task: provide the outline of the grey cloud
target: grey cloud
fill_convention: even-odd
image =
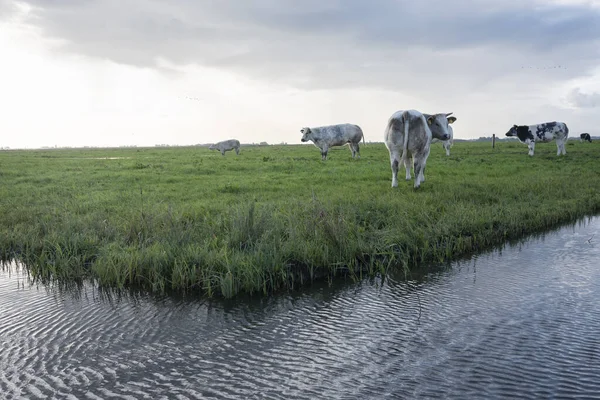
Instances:
[[[227,0],[216,2],[208,0],[181,0],[169,3],[162,1],[129,1],[126,9],[121,2],[112,1],[94,2],[90,0],[68,1],[26,0],[42,9],[40,21],[56,33],[68,36],[81,32],[82,24],[86,30],[106,34],[118,24],[127,23],[123,28],[130,33],[148,34],[147,40],[150,44],[157,34],[163,35],[164,39],[180,38],[181,34],[203,40],[211,38],[197,35],[197,27],[210,25],[220,34],[237,33],[237,38],[257,37],[266,30],[295,36],[328,34],[349,36],[359,40],[452,47],[468,47],[475,44],[496,42],[543,47],[552,46],[600,37],[600,15],[588,6],[526,7],[527,2],[512,2],[505,0],[461,0],[450,3],[444,0],[414,1],[379,0],[375,1],[353,0],[322,2],[313,0],[300,2],[289,0],[257,0],[246,2]]]
[[[600,93],[594,92],[589,94],[585,93],[582,93],[580,88],[575,88],[567,94],[567,101],[573,106],[579,108],[595,108],[600,106]]]
[[[65,50],[134,65],[156,67],[157,56],[178,64],[194,63],[233,70],[267,80],[285,82],[305,89],[368,86],[399,90],[409,86],[426,91],[437,84],[448,90],[460,80],[462,88],[478,88],[491,79],[517,72],[523,64],[539,67],[566,63],[569,68],[553,75],[552,79],[564,79],[582,74],[599,59],[600,15],[588,6],[559,6],[539,8],[526,1],[506,0],[431,0],[427,1],[365,0],[265,0],[243,1],[180,0],[171,2],[155,0],[106,0],[99,2],[88,0],[26,0],[37,8],[31,21],[49,35],[67,39]],[[399,79],[410,74],[410,83]],[[430,79],[424,83],[418,79]]]
[[[285,16],[269,14],[261,19],[262,23],[281,31],[328,33],[339,31],[350,33],[357,39],[369,42],[389,42],[406,45],[424,45],[429,47],[446,48],[468,47],[486,43],[501,43],[534,48],[548,48],[600,36],[600,15],[588,7],[562,6],[536,9],[526,6],[526,1],[518,3],[474,0],[448,1],[404,1],[384,0],[369,2],[362,0],[348,0],[339,8],[313,13],[286,14]],[[503,4],[502,8],[493,9],[489,6]]]
[[[0,22],[4,19],[8,19],[14,16],[18,11],[18,9],[15,3],[11,0],[0,0]]]

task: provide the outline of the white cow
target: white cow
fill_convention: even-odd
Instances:
[[[506,134],[507,137],[516,137],[523,143],[528,145],[529,151],[528,155],[533,156],[536,142],[549,142],[556,138],[557,150],[557,156],[566,155],[565,145],[568,139],[569,130],[566,124],[562,122],[549,122],[539,124],[526,126],[524,125],[520,126],[514,125]]]
[[[453,145],[453,128],[449,124],[448,128],[448,132],[450,136],[449,140],[442,141],[443,148],[445,149],[447,157],[448,156],[450,156],[450,149]],[[435,143],[441,140],[434,138],[433,138],[431,143]]]
[[[230,139],[213,144],[209,147],[209,150],[219,150],[224,157],[226,151],[235,150],[237,156],[238,154],[239,156],[240,147],[240,143],[238,140],[234,139]]]
[[[399,162],[403,163],[406,169],[406,180],[411,180],[410,166],[413,165],[415,177],[414,186],[417,189],[424,180],[424,173],[426,162],[430,152],[430,145],[433,138],[445,141],[449,139],[448,126],[455,121],[456,117],[449,117],[450,113],[442,113],[433,115],[423,114],[415,110],[398,111],[390,117],[384,135],[385,144],[389,151],[392,173],[392,187],[398,187],[397,177]],[[412,155],[412,163],[409,161]]]
[[[322,160],[327,160],[328,148],[334,146],[342,146],[348,143],[351,150],[353,158],[360,158],[359,149],[359,145],[361,138],[364,144],[364,135],[359,125],[347,124],[334,125],[310,128],[306,126],[299,131],[303,134],[301,142],[313,141],[314,145],[321,149]]]

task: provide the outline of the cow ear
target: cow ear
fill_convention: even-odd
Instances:
[[[450,124],[454,123],[457,119],[456,117],[452,116],[453,117],[448,117],[447,119],[449,124]]]
[[[428,125],[432,125],[434,121],[434,116],[430,115],[428,117],[427,115],[427,119]]]

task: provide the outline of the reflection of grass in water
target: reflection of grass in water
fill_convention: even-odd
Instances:
[[[388,153],[383,145],[361,146],[361,160],[352,160],[348,148],[332,150],[329,161],[321,162],[318,150],[311,146],[245,147],[239,156],[229,152],[226,157],[203,148],[122,149],[26,151],[0,152],[0,216],[0,259],[15,259],[25,262],[34,278],[69,280],[92,276],[104,285],[120,287],[135,286],[155,291],[200,291],[210,295],[232,296],[240,292],[267,293],[275,289],[296,287],[311,280],[348,274],[353,277],[400,269],[408,272],[419,264],[442,261],[589,214],[597,213],[600,207],[600,173],[596,167],[600,145],[574,143],[566,157],[555,157],[555,143],[536,145],[536,156],[529,158],[523,144],[502,142],[493,151],[489,143],[456,143],[449,158],[438,143],[433,145],[423,186],[415,192],[410,182],[402,182],[398,189],[392,189]],[[101,157],[128,157],[104,161]]]

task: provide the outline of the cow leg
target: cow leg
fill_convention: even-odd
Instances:
[[[430,148],[428,148],[423,155],[420,155],[419,159],[422,160],[421,163],[420,178],[419,182],[422,183],[425,181],[424,172],[425,174],[426,164],[426,160],[427,160],[430,153]],[[415,176],[417,176],[417,172],[415,170]]]
[[[348,143],[349,146],[352,154],[352,158],[354,159],[356,154],[356,150],[353,143],[349,142],[351,143]]]
[[[535,143],[534,141],[530,141],[528,145],[529,151],[529,156],[533,156],[534,155]]]
[[[402,161],[406,170],[406,174],[405,179],[408,181],[412,180],[411,179],[411,172],[410,174],[411,164],[415,165],[414,164],[414,159],[411,154],[407,152],[403,153],[401,162]]]
[[[415,156],[414,159],[414,174],[415,172],[414,189],[419,188],[422,181],[425,164],[422,156]]]
[[[399,164],[400,163],[400,159],[399,155],[395,152],[390,152],[390,158],[392,173],[392,187],[397,187],[398,185],[398,181],[397,177]]]
[[[222,150],[221,151],[222,156],[225,156],[225,152],[226,151]]]
[[[565,145],[565,141],[561,140],[557,140],[557,156],[560,156],[561,154],[566,155]]]
[[[235,147],[236,155],[239,155],[240,149],[239,151],[239,147],[237,147],[236,149]]]
[[[321,150],[322,157],[322,161],[323,161],[327,160],[328,148],[328,146],[326,145],[324,145]]]
[[[357,158],[360,159],[360,150],[359,143],[356,143],[354,144],[355,148],[355,153]]]
[[[446,155],[449,156],[450,156],[450,144],[448,142],[444,142],[443,146],[446,152]]]

